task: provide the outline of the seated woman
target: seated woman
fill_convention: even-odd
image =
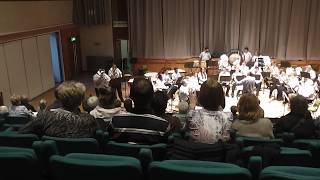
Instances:
[[[227,141],[231,138],[229,132],[231,125],[231,116],[221,110],[225,107],[225,97],[223,89],[221,85],[217,81],[212,78],[210,78],[202,84],[200,90],[198,98],[199,103],[204,109],[192,110],[188,113],[186,129],[190,134],[193,141],[202,143],[213,144],[219,141]],[[196,96],[194,92],[190,97],[190,102],[191,110],[195,105]]]
[[[259,105],[259,99],[253,94],[252,94],[247,93],[242,95],[238,102],[237,107],[239,113],[238,118],[237,120],[233,122],[232,127],[234,129],[238,132],[239,135],[249,137],[255,137],[259,138],[270,139],[274,138],[272,121],[271,123],[270,119],[264,118],[264,113],[260,106]]]
[[[315,126],[311,116],[311,114],[308,110],[308,102],[306,98],[300,95],[298,95],[291,98],[290,99],[290,112],[286,115],[282,117],[276,125],[276,133],[290,132],[295,134],[295,138],[310,138],[316,135],[315,132]]]
[[[100,95],[98,99],[99,99],[99,104],[89,113],[96,118],[103,119],[107,126],[105,127],[109,127],[108,126],[111,121],[113,116],[120,113],[124,112],[123,108],[121,108],[121,103],[117,98],[115,91],[115,90],[110,87],[106,87],[108,88],[102,88],[98,89]]]
[[[27,109],[24,105],[21,105],[21,96],[17,95],[12,95],[10,98],[11,106],[9,110],[9,116],[21,116],[30,117],[32,116],[32,112]]]
[[[31,121],[19,130],[19,133],[33,133],[42,136],[44,135],[56,137],[75,138],[93,137],[94,136],[98,126],[96,121],[93,116],[86,113],[80,113],[78,109],[84,97],[86,89],[82,83],[72,81],[68,81],[61,84],[57,87],[57,95],[62,104],[62,108],[57,109],[49,111],[40,111],[35,119]]]

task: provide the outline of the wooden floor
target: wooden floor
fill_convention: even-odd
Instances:
[[[84,83],[86,87],[86,95],[88,96],[95,95],[95,91],[93,86],[92,77],[94,74],[95,73],[84,72],[80,74],[73,80],[75,80]],[[54,94],[54,89],[56,88],[53,88],[48,91],[44,93],[33,99],[32,99],[31,103],[37,110],[38,108],[40,99],[44,99],[46,100],[48,105],[52,103],[55,99]],[[129,86],[123,83],[122,86],[123,98],[128,97],[129,91]]]

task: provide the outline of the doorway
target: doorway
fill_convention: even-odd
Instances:
[[[55,84],[58,84],[62,82],[63,80],[61,68],[59,49],[58,33],[51,33],[49,36],[50,46],[51,52],[51,56],[52,70]]]

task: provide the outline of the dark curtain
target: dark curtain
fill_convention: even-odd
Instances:
[[[73,0],[73,20],[75,24],[84,25],[97,25],[110,23],[109,22],[110,17],[108,17],[109,13],[110,15],[111,13],[107,11],[111,11],[110,4],[110,3],[106,2],[109,0]]]
[[[146,58],[184,58],[198,56],[204,46],[208,46],[211,51],[229,52],[232,49],[242,49],[247,46],[252,53],[258,52],[276,58],[285,60],[297,60],[301,59],[316,60],[320,59],[320,0],[128,0],[129,18],[130,48],[133,57]]]

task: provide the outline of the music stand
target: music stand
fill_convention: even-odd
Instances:
[[[259,75],[254,75],[255,80],[260,80],[261,76]]]
[[[246,76],[242,75],[240,76],[236,76],[236,79],[239,81],[243,80],[245,77]]]
[[[308,78],[310,79],[310,73],[306,72],[300,72],[301,77]]]
[[[219,81],[222,82],[230,82],[231,80],[231,76],[220,76]]]

